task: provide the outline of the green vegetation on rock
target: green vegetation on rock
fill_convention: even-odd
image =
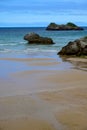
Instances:
[[[70,22],[69,22],[65,25],[72,27],[77,27],[74,23]]]

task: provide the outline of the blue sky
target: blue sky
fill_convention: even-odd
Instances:
[[[43,1],[39,0],[0,0],[0,27],[6,26],[9,27],[14,26],[12,27],[21,26],[46,26],[51,22],[55,22],[59,24],[64,24],[71,21],[79,25],[87,25],[87,0],[41,0]]]

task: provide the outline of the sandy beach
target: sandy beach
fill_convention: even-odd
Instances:
[[[87,71],[86,67],[87,63],[87,58],[84,62],[83,58],[76,58],[78,59],[72,58],[67,61],[58,60],[55,58],[27,58],[3,57],[5,58],[0,58],[1,67],[0,72],[1,70],[0,79],[0,130],[86,130],[87,128]],[[73,63],[68,63],[68,61],[72,62]]]

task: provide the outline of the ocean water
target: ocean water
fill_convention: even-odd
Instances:
[[[85,30],[77,31],[46,31],[44,27],[31,27],[26,28],[22,27],[23,28],[0,28],[0,54],[25,54],[25,55],[27,54],[31,56],[36,55],[40,55],[42,54],[49,55],[53,53],[57,54],[58,51],[70,41],[72,41],[79,38],[86,36],[87,36],[87,29],[85,26]],[[25,34],[30,33],[30,32],[34,32],[40,35],[41,36],[45,37],[49,37],[52,38],[55,43],[54,45],[33,45],[27,44],[27,40],[26,42],[23,38]]]

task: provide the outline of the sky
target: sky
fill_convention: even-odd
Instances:
[[[86,26],[87,24],[87,0],[0,0],[0,27],[35,27],[47,26],[50,22],[54,22],[58,24],[66,24],[68,22],[73,22],[78,25],[81,26]]]

